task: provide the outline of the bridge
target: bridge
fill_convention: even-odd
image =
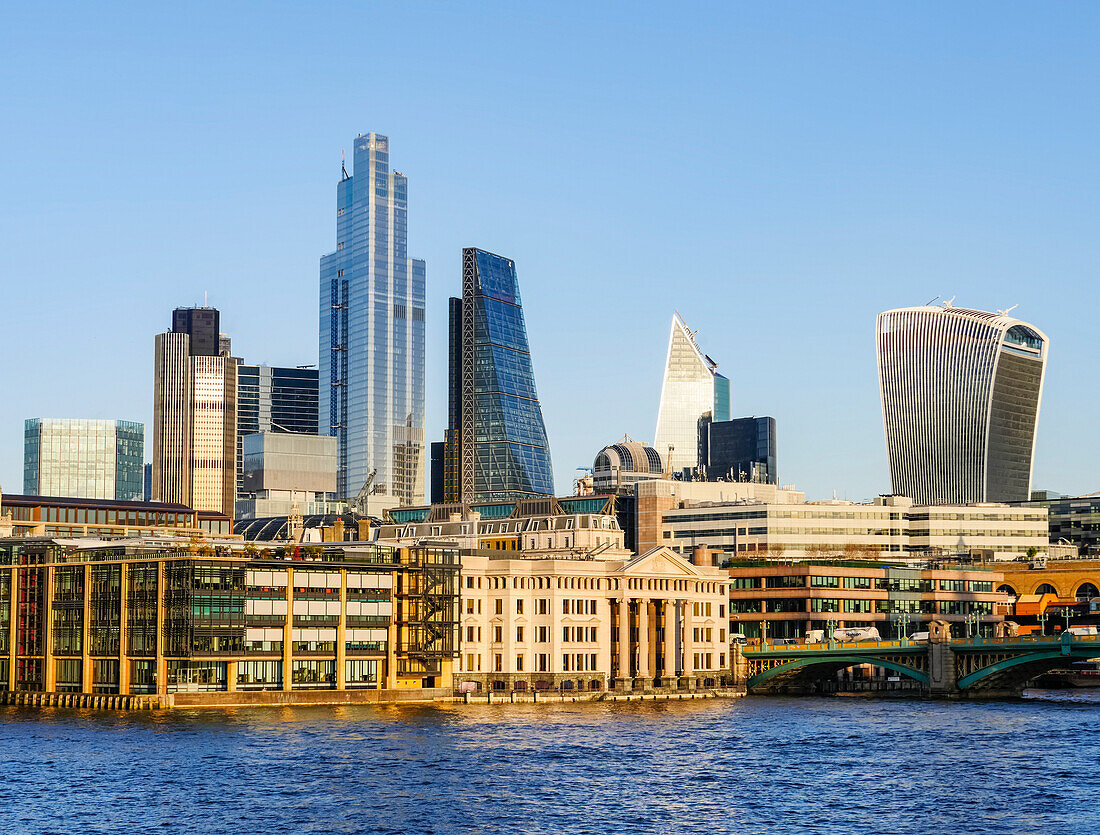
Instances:
[[[868,664],[881,667],[900,677],[916,682],[924,695],[952,698],[971,698],[1019,696],[1030,679],[1073,661],[1100,658],[1100,636],[1080,636],[1064,633],[1058,636],[1019,636],[996,638],[975,637],[928,642],[898,641],[830,642],[826,644],[782,644],[745,647],[743,653],[748,691],[756,694],[810,693],[820,691],[822,682],[835,681],[838,671],[857,665]]]

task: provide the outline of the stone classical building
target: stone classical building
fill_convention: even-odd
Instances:
[[[666,688],[718,687],[729,674],[730,665],[726,615],[728,577],[714,567],[696,566],[662,546],[635,557],[612,559],[560,559],[485,551],[464,553],[462,558],[461,645],[455,690],[603,690],[611,687],[620,692]]]

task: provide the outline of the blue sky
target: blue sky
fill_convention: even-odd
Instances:
[[[0,487],[22,489],[22,421],[33,416],[151,419],[153,334],[168,327],[172,307],[210,300],[246,361],[293,365],[316,362],[318,258],[335,247],[334,205],[341,150],[370,129],[390,136],[392,164],[409,176],[409,247],[428,268],[428,427],[440,439],[446,416],[446,298],[460,291],[460,249],[473,244],[515,258],[560,493],[601,447],[625,433],[652,441],[670,316],[678,308],[732,382],[734,415],[773,415],[779,423],[779,475],[816,497],[867,498],[889,489],[875,372],[874,317],[881,310],[955,295],[958,306],[1008,308],[1045,331],[1052,342],[1038,443],[1034,486],[1069,492],[1098,490],[1095,381],[1100,157],[1098,6],[1081,3],[559,3],[549,4],[372,3],[368,4],[5,4],[0,11],[0,302]]]

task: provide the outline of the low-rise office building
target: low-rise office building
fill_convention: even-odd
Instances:
[[[510,502],[479,504],[450,503],[416,508],[397,508],[387,511],[385,521],[371,532],[374,538],[401,543],[428,540],[443,540],[455,543],[462,549],[522,552],[525,558],[553,557],[562,558],[594,557],[625,559],[633,555],[624,546],[624,533],[615,514],[615,496],[603,495],[565,498],[536,498]]]
[[[1076,552],[1073,556],[1091,557],[1100,555],[1100,494],[1091,494],[1071,497],[1045,491],[1034,491],[1030,502],[1019,503],[1023,506],[1045,508],[1049,515],[1049,535],[1051,543],[1067,543],[1073,546]]]
[[[963,635],[968,628],[991,636],[995,624],[1005,619],[998,605],[1007,602],[1007,595],[999,590],[1005,576],[999,568],[954,567],[939,569],[922,569],[865,561],[806,562],[788,563],[761,560],[735,562],[727,569],[730,580],[730,629],[751,638],[800,638],[813,629],[876,626],[883,640],[891,640],[923,630],[932,618],[950,622],[953,633]]]
[[[215,536],[231,536],[232,520],[220,513],[211,511],[197,511],[184,505],[155,502],[102,500],[64,497],[33,496],[5,493],[0,495],[0,536],[51,537],[122,537],[172,535],[192,537]]]
[[[730,665],[726,614],[728,581],[725,573],[710,566],[696,566],[665,548],[657,548],[637,557],[573,559],[484,551],[463,554],[460,668],[454,676],[457,690],[602,690],[612,687],[619,691],[720,686],[729,674]]]
[[[382,543],[260,548],[238,540],[212,539],[197,543],[177,537],[121,540],[22,538],[0,540],[0,688],[15,692],[158,695],[162,704],[179,703],[178,694],[206,694],[189,698],[188,704],[218,703],[218,692],[449,688],[456,650],[459,561],[457,550],[448,546],[399,547]]]
[[[718,564],[729,559],[760,557],[783,559],[868,558],[907,560],[916,557],[939,559],[980,554],[985,558],[1009,560],[1044,552],[1048,546],[1046,509],[990,504],[914,506],[907,497],[885,496],[863,504],[845,501],[795,502],[781,500],[718,502],[681,501],[676,507],[662,511],[662,541],[678,553],[691,553],[698,545],[710,548]]]

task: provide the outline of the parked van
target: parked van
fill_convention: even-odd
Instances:
[[[808,644],[817,644],[824,643],[826,639],[824,630],[816,629],[818,630],[810,630],[805,633],[805,642]]]

